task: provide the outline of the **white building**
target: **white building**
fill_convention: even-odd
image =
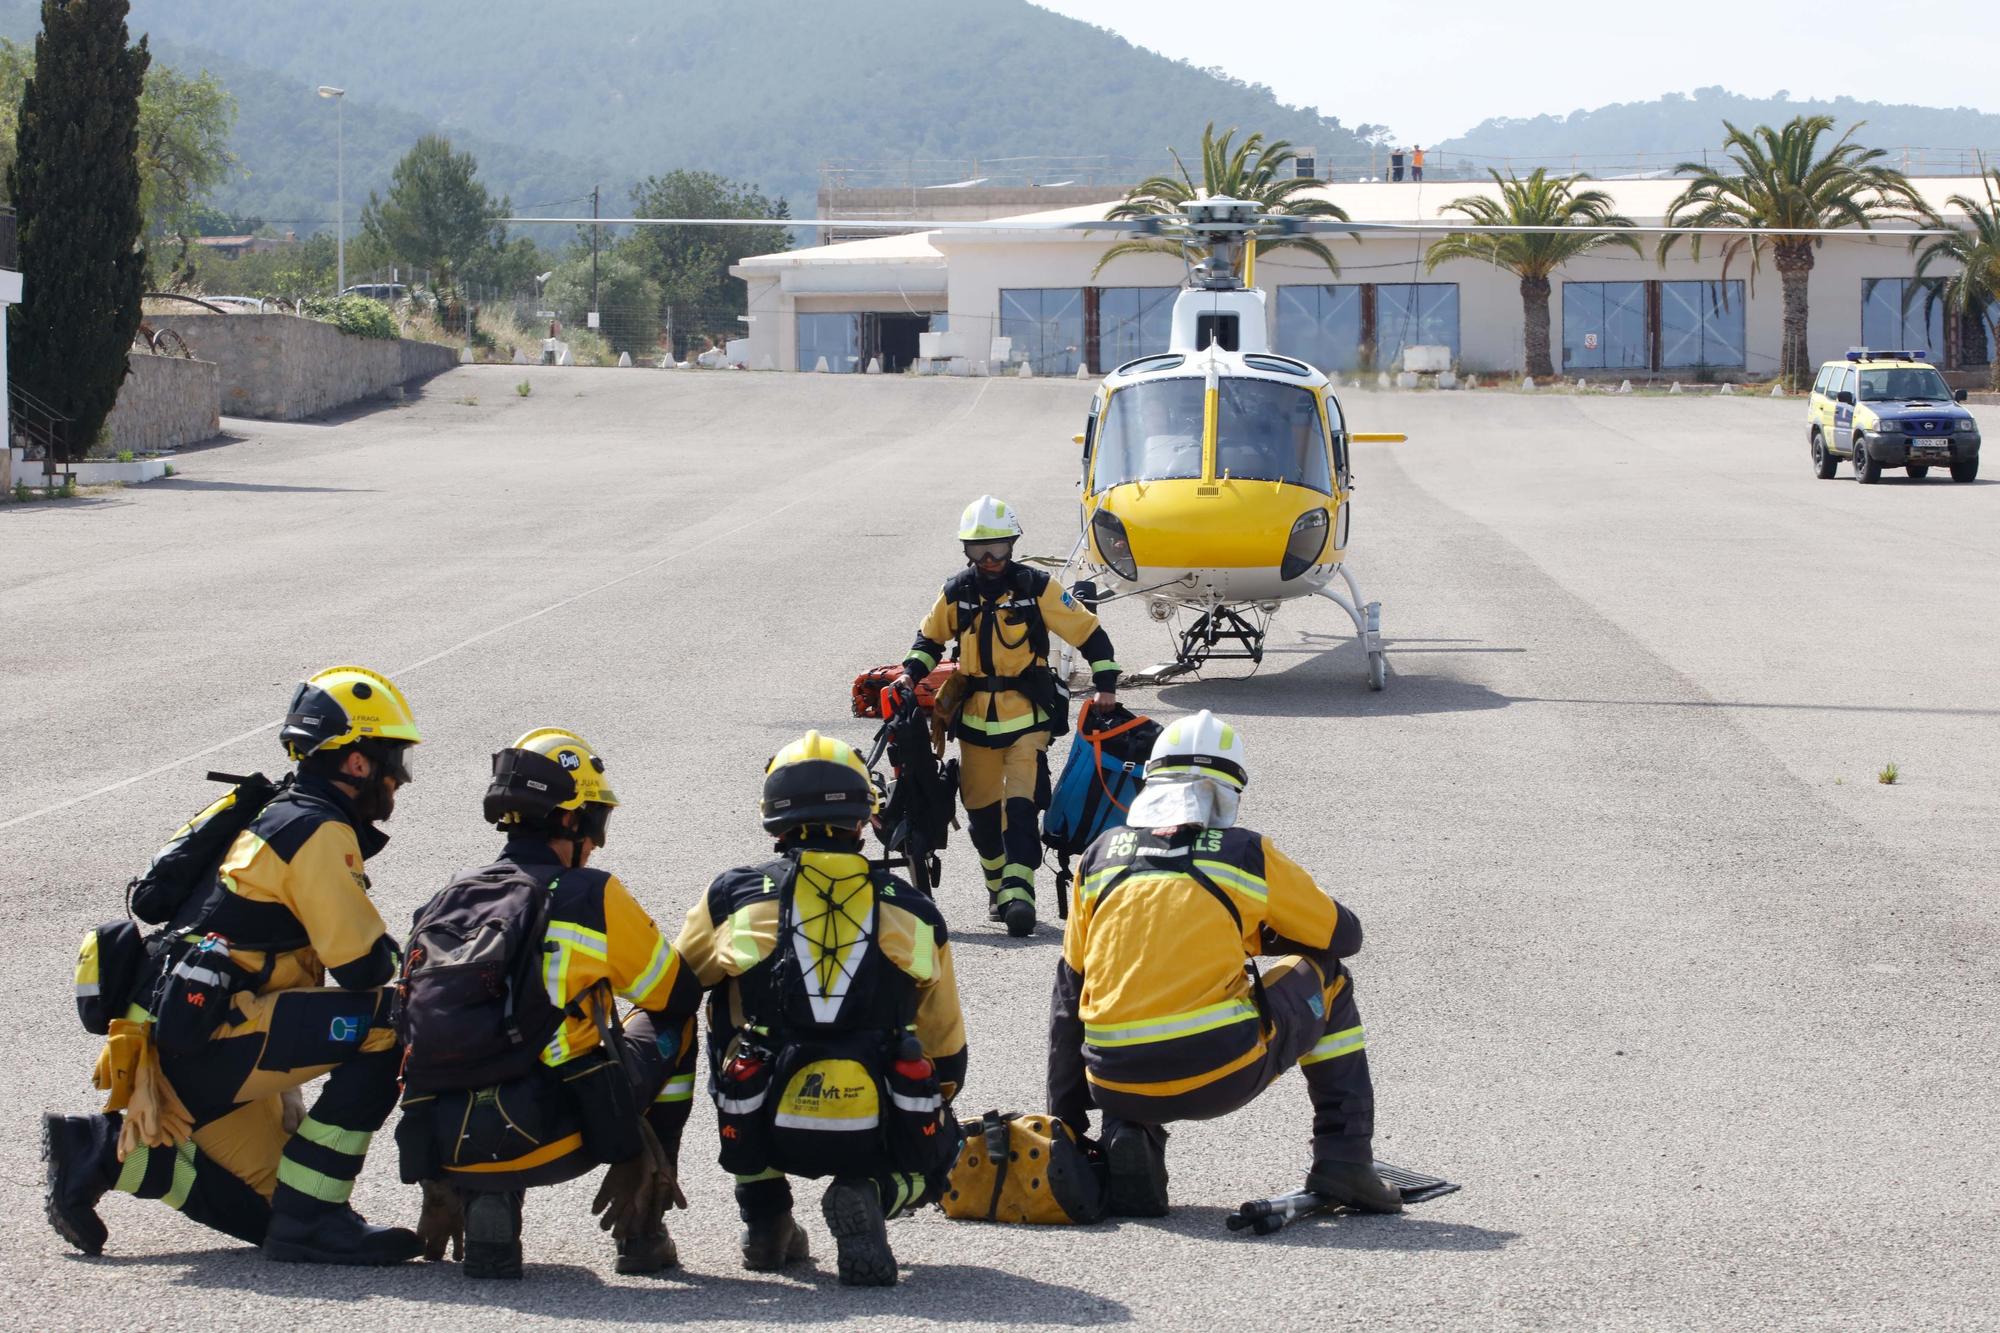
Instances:
[[[1114,237],[998,230],[915,233],[743,258],[731,271],[748,285],[750,367],[858,372],[877,356],[891,372],[916,359],[921,331],[948,331],[951,353],[998,373],[1025,361],[1039,374],[1101,373],[1132,357],[1165,348],[1168,310],[1185,274],[1178,257],[1126,255],[1093,272]],[[1522,303],[1516,277],[1485,262],[1453,261],[1428,271],[1422,259],[1430,238],[1374,235],[1326,241],[1342,267],[1336,276],[1310,255],[1281,250],[1260,255],[1255,278],[1267,294],[1272,346],[1334,372],[1393,368],[1403,346],[1448,345],[1461,371],[1518,373],[1524,368]],[[1769,257],[1753,275],[1746,254],[1724,269],[1721,246],[1711,237],[1697,258],[1684,238],[1664,266],[1656,257],[1657,238],[1645,237],[1641,254],[1611,248],[1573,262],[1554,275],[1550,311],[1551,355],[1558,373],[1643,378],[1769,378],[1777,372],[1782,316],[1780,279]],[[1984,369],[1989,341],[1975,319],[1951,330],[1936,302],[1904,298],[1916,264],[1906,240],[1837,238],[1821,245],[1810,281],[1809,357],[1835,359],[1853,344],[1921,348],[1950,369]],[[1438,222],[1444,203],[1468,194],[1498,195],[1491,182],[1337,183],[1318,190],[1357,221]],[[1612,195],[1616,210],[1640,224],[1659,223],[1684,180],[1636,179],[1592,183]],[[1952,194],[1984,195],[1978,178],[1938,177],[1915,182],[1936,209]],[[1101,219],[1108,203],[1023,216],[1036,221]]]

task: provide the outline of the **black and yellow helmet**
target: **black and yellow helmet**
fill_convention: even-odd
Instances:
[[[776,836],[804,826],[823,826],[859,830],[868,825],[876,808],[877,791],[872,776],[858,753],[846,743],[812,731],[779,751],[767,765],[761,803],[762,825]]]
[[[574,732],[557,728],[537,728],[493,755],[493,778],[484,797],[484,817],[502,830],[529,829],[542,832],[569,833],[557,824],[560,811],[576,810],[584,817],[575,832],[603,846],[608,815],[619,803],[605,776],[605,764],[590,745]]]
[[[397,743],[399,749],[419,743],[422,739],[407,701],[397,687],[385,677],[367,668],[349,665],[320,670],[296,687],[280,732],[280,740],[288,756],[295,761],[369,741]]]

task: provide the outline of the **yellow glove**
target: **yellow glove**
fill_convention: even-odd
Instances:
[[[150,1040],[150,1025],[117,1018],[110,1023],[107,1037],[98,1059],[93,1077],[94,1086],[108,1094],[103,1110],[107,1114],[123,1110],[129,1104],[139,1063]]]
[[[121,1161],[139,1144],[152,1148],[173,1147],[193,1136],[194,1118],[180,1100],[161,1069],[156,1046],[148,1039],[136,1063],[126,1117],[120,1132],[119,1155]]]

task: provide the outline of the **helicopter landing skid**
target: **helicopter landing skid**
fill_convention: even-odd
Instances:
[[[1181,635],[1175,662],[1151,667],[1124,677],[1126,682],[1135,685],[1155,685],[1197,672],[1210,660],[1238,660],[1261,664],[1269,617],[1260,622],[1229,606],[1215,606],[1199,615]]]
[[[1366,655],[1369,687],[1372,692],[1385,689],[1387,677],[1386,655],[1380,635],[1380,602],[1363,602],[1356,581],[1343,563],[1338,571],[1347,589],[1346,595],[1331,586],[1319,588],[1318,594],[1332,601],[1346,612],[1354,624],[1358,641]]]

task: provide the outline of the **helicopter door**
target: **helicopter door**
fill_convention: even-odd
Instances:
[[[1088,491],[1098,495],[1122,484],[1202,477],[1205,381],[1197,376],[1150,380],[1126,386],[1109,395],[1095,430]]]
[[[1334,476],[1339,490],[1344,492],[1350,489],[1350,477],[1347,438],[1341,413],[1336,400],[1329,392],[1323,399],[1326,422],[1329,434]]]

